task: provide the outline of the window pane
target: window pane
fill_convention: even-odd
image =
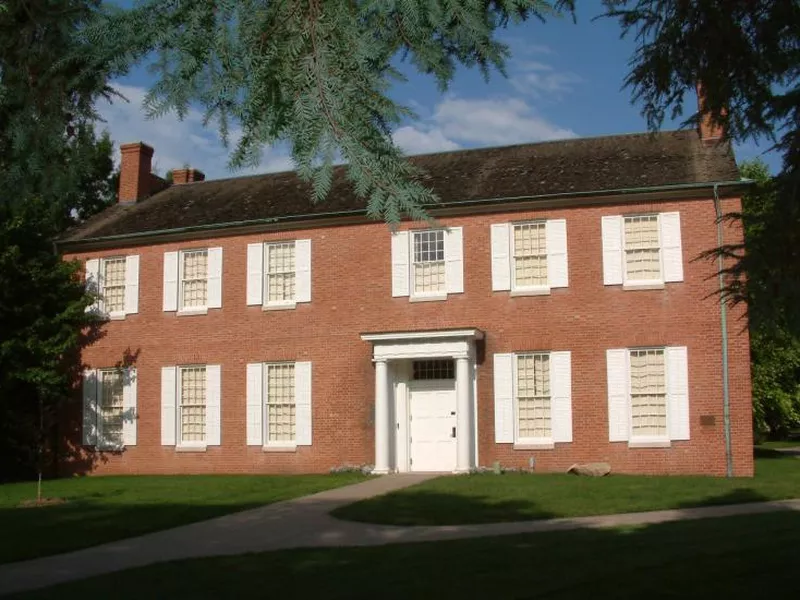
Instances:
[[[544,222],[519,224],[514,226],[514,268],[515,286],[520,287],[545,286],[547,282],[546,226]]]
[[[267,433],[269,442],[295,442],[296,432],[295,379],[295,371],[294,364],[276,364],[267,366]]]
[[[630,355],[631,414],[632,436],[637,437],[663,437],[667,435],[666,392],[664,357],[664,349],[651,349],[647,350],[631,350]]]
[[[645,216],[625,217],[624,221],[625,233],[626,274],[628,280],[657,280],[661,279],[658,215],[643,215]]]
[[[205,442],[206,422],[206,367],[183,367],[181,371],[180,418],[180,433],[182,442]]]
[[[207,304],[207,250],[189,251],[182,253],[183,266],[182,285],[183,307],[205,307]]]
[[[126,259],[124,258],[103,259],[102,293],[105,311],[110,313],[115,312],[124,312],[125,277]]]
[[[293,243],[271,244],[267,245],[267,303],[291,301],[295,300],[295,244]]]
[[[445,278],[444,235],[443,230],[413,232],[414,248],[413,281],[415,293],[427,293],[444,292],[446,288]]]
[[[413,380],[439,380],[454,379],[454,362],[451,360],[423,360],[419,361],[413,361]]]
[[[551,420],[550,379],[549,354],[517,355],[517,399],[518,438],[548,438],[552,437]]]
[[[104,442],[116,445],[122,444],[123,420],[123,377],[121,372],[116,370],[100,371],[101,388],[100,411],[102,436]]]

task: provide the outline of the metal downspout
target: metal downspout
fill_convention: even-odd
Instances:
[[[718,274],[720,298],[720,317],[722,340],[722,372],[723,394],[723,419],[726,461],[726,477],[733,477],[733,466],[730,413],[729,378],[728,336],[727,325],[727,302],[723,269],[724,269],[724,260],[723,253],[718,252]],[[714,184],[713,191],[717,226],[718,248],[722,247],[724,242],[723,229],[723,220],[718,191],[718,184]]]

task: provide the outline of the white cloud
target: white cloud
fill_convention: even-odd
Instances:
[[[147,90],[141,87],[117,84],[115,88],[130,102],[118,98],[112,103],[103,103],[97,108],[113,140],[118,144],[142,141],[152,146],[155,150],[153,160],[155,169],[162,175],[168,170],[181,167],[187,164],[204,172],[209,179],[292,169],[293,165],[287,150],[283,148],[269,148],[264,150],[260,166],[230,172],[227,165],[231,149],[224,148],[215,129],[202,127],[202,113],[192,108],[181,122],[173,112],[156,119],[146,119],[142,104]],[[240,132],[233,130],[230,136],[231,148],[235,147],[235,143],[241,136]]]
[[[408,155],[428,153],[460,149],[460,145],[452,140],[447,138],[439,128],[432,128],[428,130],[424,130],[416,126],[403,126],[396,130],[393,135],[394,142]]]
[[[512,62],[509,80],[512,86],[520,93],[540,98],[558,99],[570,92],[579,84],[583,82],[583,78],[572,72],[555,70],[551,65],[537,61],[527,60],[517,60]]]
[[[533,142],[576,137],[576,133],[572,130],[560,127],[539,116],[527,102],[518,98],[481,99],[473,100],[451,98],[443,100],[437,107],[433,119],[444,135],[449,139],[478,145],[500,145],[527,142]]]

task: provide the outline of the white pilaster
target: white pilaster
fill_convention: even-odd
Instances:
[[[457,440],[457,451],[456,472],[468,472],[470,468],[470,448],[472,440],[471,431],[471,413],[470,392],[471,384],[469,366],[469,360],[467,356],[457,356],[456,361]]]
[[[374,474],[387,474],[389,470],[389,460],[390,424],[388,368],[387,360],[375,360],[375,459]]]

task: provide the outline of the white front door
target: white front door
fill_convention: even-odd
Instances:
[[[452,472],[456,467],[457,438],[456,423],[456,399],[455,380],[423,380],[410,382],[409,396],[410,420],[409,426],[410,466],[411,471],[424,472]]]

